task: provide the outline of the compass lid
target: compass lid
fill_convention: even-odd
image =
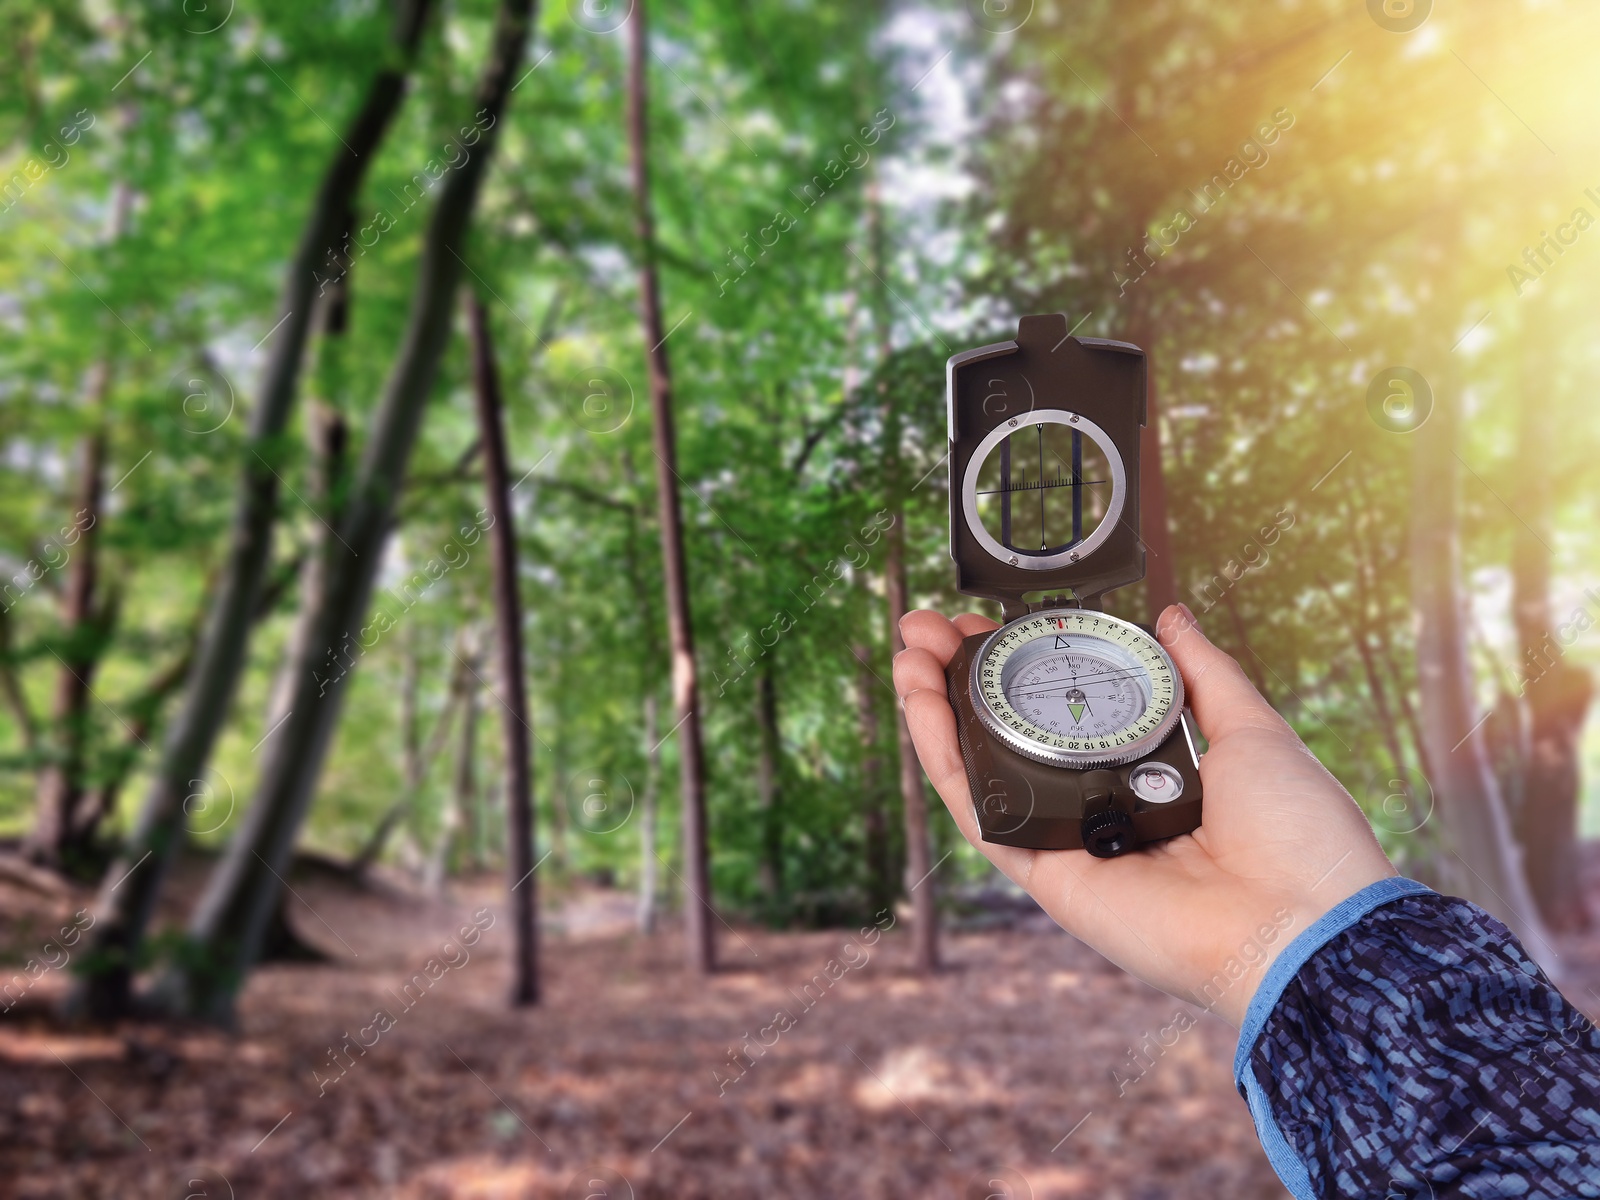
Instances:
[[[1082,606],[1098,608],[1103,593],[1144,577],[1144,550],[1139,531],[1139,432],[1145,421],[1146,358],[1142,349],[1129,343],[1072,336],[1063,314],[1023,316],[1015,340],[984,345],[953,356],[946,362],[950,454],[950,551],[957,568],[957,586],[964,594],[1001,601],[1008,621],[1028,611],[1026,596],[1071,591]]]

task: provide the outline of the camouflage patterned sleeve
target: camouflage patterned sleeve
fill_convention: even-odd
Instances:
[[[1298,937],[1274,962],[1248,1008],[1235,1061],[1235,1077],[1274,1169],[1295,1197],[1549,1198],[1600,1197],[1600,1030],[1559,993],[1503,924],[1468,902],[1440,895],[1411,880],[1389,878],[1352,896]]]

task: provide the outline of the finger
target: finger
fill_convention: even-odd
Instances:
[[[1024,887],[1037,852],[983,841],[973,806],[965,767],[960,754],[954,714],[943,688],[941,670],[939,688],[912,691],[906,695],[903,706],[908,728],[924,771],[931,780],[962,835],[1011,880]]]
[[[899,623],[900,634],[907,647],[919,647],[932,653],[941,665],[946,665],[959,646],[963,636],[952,622],[941,614],[930,610],[915,610],[906,614]]]
[[[918,647],[911,647],[895,656],[893,667],[894,684],[898,695],[903,698],[920,689],[944,691],[946,687],[944,667],[931,651]]]
[[[941,686],[937,689],[918,689],[906,694],[903,704],[907,725],[923,768],[967,836],[976,837],[975,820],[972,813],[965,769],[960,753],[954,714]]]
[[[1214,743],[1240,730],[1266,728],[1288,732],[1287,724],[1258,692],[1236,660],[1208,640],[1186,607],[1174,604],[1163,612],[1157,624],[1158,638],[1175,662],[1184,681],[1187,701],[1205,738]]]

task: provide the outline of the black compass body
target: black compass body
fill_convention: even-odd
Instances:
[[[1063,315],[1023,317],[1016,340],[982,346],[952,357],[947,364],[951,485],[951,551],[961,592],[1001,602],[1005,623],[997,630],[965,639],[946,671],[978,824],[987,841],[1036,849],[1083,849],[1104,858],[1192,830],[1201,823],[1201,788],[1192,728],[1178,670],[1151,630],[1101,612],[1103,594],[1144,577],[1144,550],[1139,534],[1139,448],[1145,416],[1146,361],[1142,350],[1128,343],[1071,336]]]

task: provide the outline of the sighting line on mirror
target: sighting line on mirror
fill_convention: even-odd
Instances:
[[[1008,485],[995,489],[978,490],[975,494],[982,495],[1012,493],[1061,487],[1070,487],[1099,485],[1111,482],[1107,480],[1070,480],[1058,474],[1053,480]]]

